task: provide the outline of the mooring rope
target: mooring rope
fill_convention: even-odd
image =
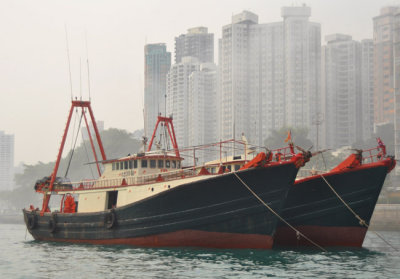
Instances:
[[[369,228],[369,226],[366,221],[362,219],[359,215],[357,215],[354,211],[341,197],[335,190],[332,186],[321,173],[321,177],[326,183],[333,192],[339,199],[348,209],[354,216],[358,219],[361,226],[365,226],[368,230]],[[396,251],[400,251],[399,250],[386,240],[380,234],[373,230],[371,231],[374,233],[383,241],[389,246]]]
[[[301,236],[305,239],[311,243],[315,246],[322,250],[322,251],[327,252],[325,249],[310,239],[302,233],[295,228],[284,219],[275,211],[258,196],[244,181],[240,178],[236,172],[234,172],[234,174],[238,179],[254,196],[277,217],[288,226],[296,232],[296,235],[300,235]]]

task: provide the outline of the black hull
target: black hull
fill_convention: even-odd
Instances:
[[[320,245],[325,246],[350,246],[361,247],[366,233],[367,228],[359,223],[359,221],[338,198],[320,176],[314,176],[309,179],[305,179],[296,183],[290,190],[282,212],[283,218],[309,238]],[[353,170],[323,175],[326,179],[343,199],[354,211],[358,215],[368,224],[369,223],[389,168],[382,163],[369,166],[364,166]],[[313,245],[306,240],[297,237],[294,231],[283,223],[279,221],[275,239],[275,244],[285,246]]]
[[[141,201],[117,208],[112,212],[108,211],[93,213],[75,213],[71,214],[57,213],[52,216],[49,212],[40,217],[38,212],[24,211],[24,217],[29,231],[36,240],[75,242],[106,244],[129,244],[143,246],[201,246],[221,248],[271,248],[272,240],[277,224],[277,218],[256,199],[241,183],[234,174],[230,173],[209,178],[201,181],[189,183],[166,191]],[[293,184],[298,170],[292,162],[263,168],[255,168],[237,172],[240,177],[266,202],[279,213],[289,189]]]

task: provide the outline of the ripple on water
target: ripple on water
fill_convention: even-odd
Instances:
[[[369,248],[355,249],[331,249],[326,253],[311,249],[278,250],[225,250],[188,248],[180,249],[175,248],[167,249],[138,248],[125,246],[100,246],[34,242],[29,235],[25,241],[26,228],[22,225],[8,225],[0,224],[0,272],[2,278],[123,278],[131,277],[142,278],[296,278],[400,278],[400,253],[390,248],[375,234],[368,233],[365,246]],[[381,232],[394,246],[400,247],[400,232]]]

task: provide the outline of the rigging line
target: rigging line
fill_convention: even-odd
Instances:
[[[70,60],[69,49],[68,37],[67,28],[66,24],[65,23],[65,28],[66,42],[67,54],[68,62],[69,72],[69,76],[70,88],[71,100],[73,100],[73,94],[72,83],[71,66]]]
[[[359,221],[359,224],[362,226],[366,226],[364,227],[369,228],[369,226],[366,222],[366,221],[361,218],[360,216],[356,214],[353,210],[340,196],[322,174],[320,175],[322,178],[333,192],[339,199],[347,208]],[[379,234],[376,232],[372,230],[375,234],[389,246],[396,251],[400,251],[396,248],[386,240]]]
[[[89,101],[91,101],[91,97],[90,82],[90,72],[89,61],[88,50],[87,35],[86,28],[85,31],[85,37],[86,47],[87,63],[87,67],[88,83],[88,89],[89,97]]]
[[[233,173],[238,179],[254,196],[255,197],[277,217],[288,226],[296,232],[296,234],[301,236],[311,243],[312,244],[322,250],[322,251],[326,252],[328,251],[310,239],[302,233],[295,228],[284,219],[266,203],[244,182],[238,175],[236,172],[233,172]]]
[[[76,113],[74,118],[74,122],[72,134],[71,141],[71,149],[70,147],[71,151],[73,148],[73,144],[75,136],[75,130],[77,118],[78,113],[77,113],[78,111],[76,107]]]
[[[65,175],[65,177],[67,177],[69,170],[72,159],[74,152],[78,137],[79,133],[79,131],[81,124],[83,115],[82,113],[79,123],[78,128],[78,132],[77,132],[73,148],[71,152],[71,153],[67,167]]]
[[[84,147],[86,156],[88,161],[89,162],[90,162],[89,155],[88,157],[88,152],[85,144],[85,140],[83,136],[83,133],[81,133],[82,137],[82,143]],[[88,163],[92,177],[92,179],[95,179],[91,165],[91,164]]]

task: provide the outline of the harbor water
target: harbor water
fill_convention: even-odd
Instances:
[[[400,278],[400,252],[390,247],[372,232],[368,232],[363,248],[359,249],[340,248],[330,249],[326,252],[321,252],[315,249],[302,249],[246,250],[226,250],[185,248],[181,249],[175,248],[141,248],[125,246],[104,246],[46,243],[34,241],[23,224],[0,224],[0,278],[164,278],[307,278]],[[400,232],[378,232],[396,248],[400,250]]]

